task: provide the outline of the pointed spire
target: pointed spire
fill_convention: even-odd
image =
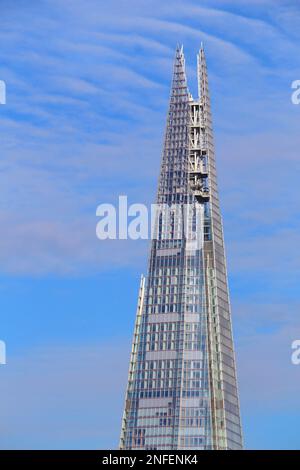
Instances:
[[[185,62],[182,45],[177,45],[175,55],[169,106],[164,146],[162,165],[157,200],[158,203],[168,204],[175,203],[182,201],[188,191],[187,187],[188,179],[178,188],[177,171],[185,172],[187,167],[188,151],[188,141],[189,105],[190,95],[188,90],[185,69]]]
[[[188,92],[187,87],[187,83],[185,69],[185,60],[183,50],[183,46],[178,44],[177,44],[174,63],[173,74],[172,86],[171,95],[171,101],[177,100],[178,102],[184,96],[186,97]]]
[[[175,55],[175,57],[174,68],[175,66],[179,66],[181,65],[184,69],[185,65],[185,61],[183,49],[183,45],[181,45],[177,44]]]
[[[201,45],[197,58],[197,65],[198,87],[198,94],[199,100],[202,99],[204,103],[205,104],[210,105],[209,91],[208,82],[207,68],[205,54],[203,44],[201,41]]]
[[[177,55],[177,54],[182,55],[183,55],[183,44],[180,45],[178,42],[176,48],[176,57]]]

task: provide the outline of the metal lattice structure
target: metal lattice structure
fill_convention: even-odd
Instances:
[[[152,240],[147,279],[142,277],[140,289],[120,443],[120,449],[242,449],[242,440],[229,300],[222,223],[219,205],[207,71],[204,51],[202,47],[198,55],[198,99],[194,100],[188,90],[183,49],[178,47],[176,51],[169,109],[157,198],[158,207],[155,236]],[[164,207],[168,209],[168,218],[164,217],[165,211]],[[185,207],[192,208],[184,212]]]

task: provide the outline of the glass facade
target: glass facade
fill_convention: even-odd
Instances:
[[[199,51],[197,71],[198,75],[199,95],[197,100],[193,99],[187,87],[183,49],[178,48],[176,52],[168,116],[157,198],[157,209],[154,236],[152,240],[147,279],[142,277],[140,289],[120,442],[120,449],[242,449],[242,439],[233,345],[221,216],[219,206],[206,64],[203,49]]]

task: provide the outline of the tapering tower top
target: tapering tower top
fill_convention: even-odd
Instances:
[[[205,54],[203,44],[201,41],[201,45],[197,58],[197,65],[198,87],[198,96],[199,100],[202,100],[204,105],[210,106],[210,102],[208,82],[207,68]]]
[[[188,136],[189,102],[189,94],[185,69],[185,61],[182,46],[177,45],[174,61],[170,100],[167,122],[161,172],[158,193],[158,203],[177,203],[185,196],[187,189],[183,183],[179,189],[178,185],[178,171],[185,172],[187,160]]]
[[[185,70],[185,60],[183,50],[183,46],[177,45],[174,63],[173,76],[171,94],[171,101],[177,101],[186,100],[186,96],[188,92],[187,86],[187,82]]]

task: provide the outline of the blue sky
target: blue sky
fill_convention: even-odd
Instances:
[[[99,242],[95,235],[97,205],[104,202],[116,203],[120,194],[127,194],[130,202],[152,203],[156,189],[174,53],[177,42],[184,44],[190,90],[196,95],[196,54],[202,40],[206,49],[212,98],[219,182],[224,222],[245,442],[247,448],[300,448],[299,427],[300,368],[291,364],[291,342],[300,337],[299,259],[299,189],[300,107],[291,103],[291,82],[300,78],[300,6],[298,1],[269,0],[249,1],[212,0],[202,1],[112,0],[108,2],[88,0],[10,1],[1,0],[1,26],[0,78],[7,84],[7,104],[0,107],[0,222],[0,338],[7,343],[8,364],[0,367],[0,448],[117,448],[140,274],[145,271],[148,243],[124,241]]]

